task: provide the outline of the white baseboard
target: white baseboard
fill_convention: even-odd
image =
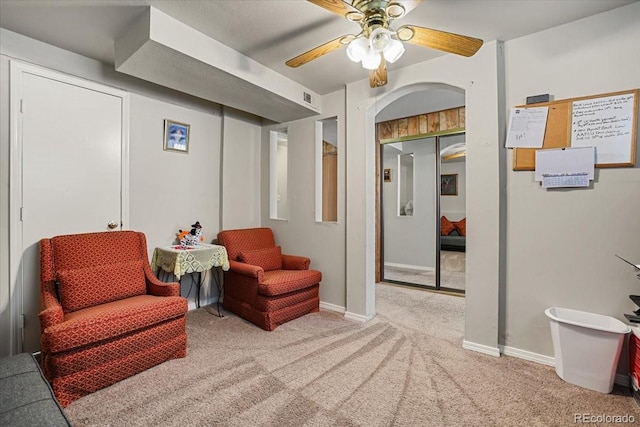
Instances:
[[[333,304],[320,301],[320,309],[336,312],[341,314],[345,314],[347,308]]]
[[[526,360],[550,366],[555,366],[555,358],[512,347],[508,346],[499,346],[501,353],[507,356],[515,357]]]
[[[385,262],[384,265],[386,267],[391,267],[407,269],[415,270],[420,271],[427,271],[431,272],[436,270],[432,267],[419,266],[415,265],[403,264],[397,263]]]
[[[508,346],[500,346],[501,353],[507,356],[515,357],[526,360],[545,365],[555,367],[555,358],[550,356],[543,355],[520,349]],[[626,387],[630,387],[630,382],[628,375],[618,373],[615,377],[614,383]]]
[[[474,351],[496,357],[500,357],[500,351],[498,348],[492,347],[463,340],[463,345],[461,346],[465,349]]]
[[[345,312],[344,315],[345,319],[353,320],[358,322],[365,323],[372,319],[373,317],[374,316],[368,317],[367,316],[349,312]]]

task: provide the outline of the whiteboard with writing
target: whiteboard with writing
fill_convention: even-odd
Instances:
[[[635,136],[634,127],[636,118],[634,114],[636,102],[634,93],[618,95],[574,101],[572,107],[571,147],[595,147],[597,165],[610,164],[628,164],[634,162],[635,154]]]

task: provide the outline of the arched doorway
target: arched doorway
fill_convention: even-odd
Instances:
[[[465,96],[463,90],[442,84],[421,84],[411,86],[412,91],[403,93],[387,104],[376,113],[376,168],[378,172],[376,195],[376,282],[383,281],[464,295],[465,286],[465,255],[464,251],[466,214],[465,206],[466,190],[464,145],[465,137]],[[452,229],[441,230],[441,217],[453,220]],[[446,178],[448,186],[440,187]]]

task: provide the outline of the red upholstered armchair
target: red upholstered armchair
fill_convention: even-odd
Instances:
[[[319,283],[322,277],[321,272],[309,269],[310,259],[305,257],[281,254],[281,246],[276,246],[273,231],[269,228],[254,228],[250,229],[225,230],[218,233],[218,242],[225,246],[230,260],[230,269],[225,273],[225,285],[223,307],[266,330],[271,331],[279,325],[311,312],[319,312]]]
[[[132,231],[116,231],[59,236],[40,240],[41,278],[41,311],[39,315],[41,330],[41,362],[45,376],[51,383],[57,398],[63,407],[83,396],[101,389],[170,359],[186,356],[186,324],[187,300],[179,295],[179,285],[175,283],[162,283],[151,273],[144,234]]]

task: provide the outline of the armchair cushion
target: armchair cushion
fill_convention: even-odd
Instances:
[[[257,266],[262,267],[265,272],[267,271],[278,270],[282,269],[282,261],[281,246],[276,246],[267,248],[244,251],[240,252],[239,257],[241,262]]]
[[[187,304],[185,299],[181,297],[157,297],[149,295],[139,295],[134,297],[90,307],[67,314],[64,322],[48,328],[41,334],[41,343],[43,348],[50,352],[61,352],[70,350],[117,337],[126,335],[184,315],[187,310]]]
[[[64,312],[71,312],[98,305],[138,295],[146,295],[146,283],[142,260],[129,262],[58,271],[57,276],[58,284],[58,291]]]
[[[276,270],[264,272],[263,280],[258,285],[258,293],[267,296],[277,296],[307,288],[319,283],[322,277],[321,272],[314,270]]]

